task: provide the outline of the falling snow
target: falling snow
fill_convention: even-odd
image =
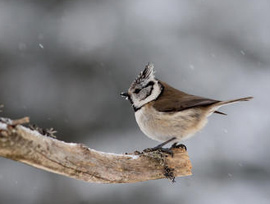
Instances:
[[[44,49],[44,46],[40,43],[39,42],[39,47],[42,49]]]

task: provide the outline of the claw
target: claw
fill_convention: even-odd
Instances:
[[[148,148],[143,150],[143,152],[149,152],[158,151],[171,155],[173,158],[173,152],[171,148],[165,148],[159,147],[156,147],[152,148]]]
[[[152,148],[148,148],[144,150],[143,151],[143,152],[147,152],[158,151],[166,153],[172,156],[173,158],[173,153],[172,148],[163,148],[163,146],[172,141],[176,139],[176,137],[174,137],[170,139]]]
[[[184,151],[187,151],[187,147],[183,144],[180,144],[174,143],[171,147],[170,149],[177,148],[181,148],[186,150]]]

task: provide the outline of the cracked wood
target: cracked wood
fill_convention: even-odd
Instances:
[[[19,120],[12,124],[12,119],[7,122],[0,122],[0,156],[25,163],[32,166],[48,171],[88,182],[101,183],[131,183],[157,179],[165,178],[168,169],[172,170],[171,174],[175,177],[191,175],[191,164],[187,152],[183,149],[179,148],[173,149],[174,156],[172,157],[160,152],[118,154],[100,152],[89,148],[82,144],[68,143],[49,137],[42,135],[38,132],[17,124]]]

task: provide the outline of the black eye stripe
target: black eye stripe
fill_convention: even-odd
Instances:
[[[153,83],[155,82],[152,81],[148,82],[144,87],[143,85],[142,89],[135,89],[134,92],[136,94],[138,94],[141,90],[150,86],[153,86],[155,84]]]
[[[153,86],[154,84],[154,82],[152,81],[148,82],[143,88],[145,88],[149,86]]]

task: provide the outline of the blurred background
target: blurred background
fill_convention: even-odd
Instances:
[[[210,116],[208,126],[186,143],[193,166],[193,176],[176,179],[174,185],[166,179],[132,184],[91,184],[47,172],[0,157],[0,203],[42,204],[51,203],[141,203],[191,203],[195,204],[256,203],[270,203],[270,162],[269,158],[270,130],[269,104],[270,74],[270,2],[266,0],[255,1],[177,0],[96,1],[46,0],[25,1],[0,0],[0,103],[5,106],[0,116],[14,119],[29,116],[32,123],[44,128],[54,127],[57,131],[57,138],[69,142],[83,143],[93,149],[108,152],[121,153],[144,149],[159,144],[143,135],[136,124],[133,111],[129,103],[120,97],[119,93],[128,89],[131,83],[149,61],[155,64],[157,78],[167,82],[176,88],[189,93],[215,99],[225,100],[248,96],[255,96],[252,101],[224,107],[221,111],[226,112],[228,116],[216,115]]]

